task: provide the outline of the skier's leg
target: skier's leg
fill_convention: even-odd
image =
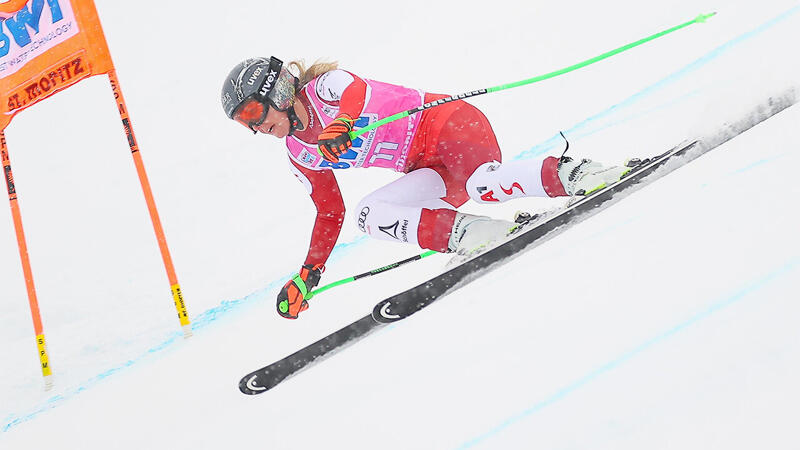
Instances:
[[[445,183],[437,172],[429,168],[423,168],[411,172],[366,196],[358,205],[356,219],[358,228],[372,237],[385,240],[416,244],[422,247],[439,251],[447,251],[447,243],[455,215],[452,205],[441,199],[447,195]]]
[[[453,207],[441,199],[447,195],[446,185],[438,172],[430,168],[422,168],[413,171],[390,183],[374,191],[362,200],[363,204],[366,200],[377,201],[383,201],[399,205],[406,204],[417,206],[436,208]]]
[[[551,197],[573,195],[586,195],[618,180],[631,169],[623,165],[606,167],[599,163],[588,159],[573,160],[569,157],[556,158],[549,157],[542,160],[522,160],[501,164],[497,162],[488,162],[477,168],[466,182],[467,192],[473,200],[482,203],[503,202],[516,198],[532,196]]]
[[[467,103],[458,102],[450,105],[448,113],[437,118],[437,122],[445,124],[435,131],[429,142],[436,147],[424,149],[425,158],[419,162],[418,169],[368,195],[358,206],[357,225],[361,231],[380,239],[411,243],[441,252],[466,250],[471,251],[506,235],[514,225],[510,222],[455,212],[452,208],[460,206],[470,198],[486,203],[503,201],[523,196],[549,196],[570,195],[582,188],[577,182],[599,165],[584,161],[572,165],[569,158],[562,159],[563,164],[553,157],[535,161],[520,161],[505,165],[498,162],[502,157],[494,134],[488,121],[481,112]]]
[[[477,192],[477,186],[472,187],[468,181],[472,175],[488,165],[503,167],[500,163],[502,157],[498,142],[489,121],[480,110],[466,103],[459,104],[448,117],[438,135],[435,152],[437,165],[433,166],[442,176],[447,187],[448,196],[447,200],[457,207],[474,197],[473,192]],[[508,221],[462,213],[458,213],[453,216],[450,228],[445,231],[447,251],[471,251],[487,245],[497,239],[506,236],[514,224]],[[541,183],[536,179],[533,184],[541,191]]]
[[[484,163],[475,170],[466,181],[466,190],[472,200],[482,203],[504,202],[516,198],[532,196],[542,197],[563,195],[563,189],[557,175],[557,170],[554,164],[545,164],[549,160],[521,160],[502,164],[495,161]]]

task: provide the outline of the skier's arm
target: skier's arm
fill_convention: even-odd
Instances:
[[[366,82],[355,75],[343,70],[335,70],[320,77],[317,86],[317,92],[323,101],[338,105],[339,111],[334,121],[325,127],[317,139],[319,151],[325,160],[337,164],[340,155],[346,152],[352,145],[349,134],[356,119],[360,116],[366,102],[367,86]]]
[[[316,91],[320,99],[324,102],[339,108],[339,114],[347,114],[350,118],[355,119],[359,117],[364,108],[366,101],[367,89],[367,85],[365,81],[359,77],[349,72],[339,69],[321,75],[317,82]]]
[[[366,82],[359,77],[348,72],[344,72],[353,77],[353,81],[343,90],[339,104],[339,115],[346,114],[353,119],[358,118],[363,110],[366,100],[366,95],[367,87]]]
[[[317,209],[317,213],[308,252],[304,264],[315,266],[326,262],[337,240],[342,227],[345,214],[345,208],[338,184],[332,170],[311,170],[301,166],[292,160],[292,164],[295,169],[295,174],[298,178],[310,191],[310,195]]]

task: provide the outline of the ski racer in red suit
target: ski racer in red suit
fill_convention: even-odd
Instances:
[[[326,262],[338,238],[345,216],[344,204],[335,176],[335,170],[376,167],[406,174],[365,197],[355,211],[356,226],[371,237],[409,243],[440,252],[470,251],[506,235],[514,224],[507,221],[460,213],[455,210],[469,200],[485,203],[501,202],[525,196],[549,196],[584,195],[618,179],[631,169],[624,166],[605,167],[591,160],[553,157],[502,164],[502,155],[490,123],[480,110],[462,100],[446,103],[386,124],[351,140],[349,132],[396,113],[447,97],[358,77],[332,63],[317,63],[306,69],[301,62],[292,62],[286,67],[278,58],[250,58],[235,66],[223,84],[222,104],[227,116],[256,133],[268,134],[285,140],[292,170],[308,191],[318,211],[309,250],[299,273],[286,283],[278,296],[277,309],[282,317],[294,319],[307,308],[306,294],[318,284]]]

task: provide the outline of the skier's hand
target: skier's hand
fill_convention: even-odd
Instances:
[[[296,275],[284,285],[277,297],[277,312],[283,317],[289,319],[296,319],[301,311],[308,309],[308,303],[305,299],[306,295],[318,284],[322,273],[325,269],[323,264],[312,265],[308,264],[303,266],[298,274]]]
[[[336,119],[324,128],[318,138],[318,152],[327,162],[336,163],[339,161],[339,156],[345,153],[351,148],[352,144],[349,132],[352,131],[354,120],[347,114],[343,113],[336,117]]]

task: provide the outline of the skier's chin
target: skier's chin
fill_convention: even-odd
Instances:
[[[279,129],[275,129],[272,135],[276,137],[277,138],[282,139],[288,136],[289,132],[288,126],[286,127],[281,126]]]

